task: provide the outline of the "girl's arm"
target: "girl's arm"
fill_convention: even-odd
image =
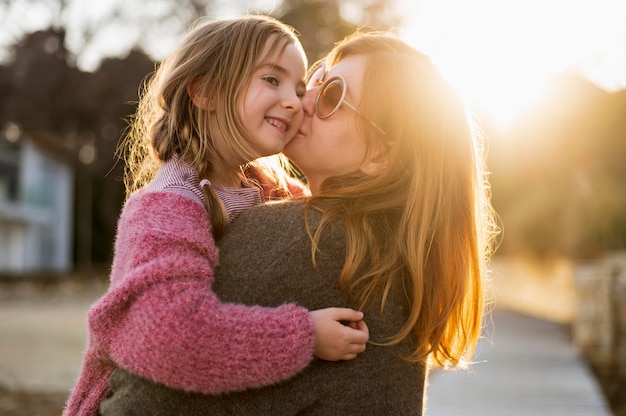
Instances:
[[[113,360],[122,367],[143,376],[175,388],[206,393],[214,393],[239,390],[271,384],[291,377],[308,365],[313,353],[321,359],[330,360],[351,359],[364,350],[368,337],[366,329],[353,329],[337,321],[360,321],[362,313],[344,308],[329,308],[311,312],[291,304],[273,308],[222,303],[202,282],[195,279],[185,279],[156,284],[136,299],[122,319],[110,346]]]
[[[175,388],[206,393],[215,393],[240,390],[271,384],[291,377],[307,366],[311,359],[314,347],[313,324],[309,312],[292,304],[274,308],[250,307],[234,304],[224,304],[197,279],[185,279],[160,283],[140,295],[130,306],[111,340],[110,348],[112,358],[118,365],[140,375]]]
[[[314,349],[324,359],[351,359],[364,348],[364,331],[345,327],[336,320],[350,318],[346,310],[309,313],[306,309],[290,304],[274,308],[221,303],[211,288],[216,251],[213,240],[206,237],[211,234],[206,213],[201,205],[178,195],[160,193],[144,195],[140,200],[129,201],[120,221],[109,306],[106,302],[91,315],[92,325],[104,331],[111,357],[117,364],[137,374],[176,388],[207,393],[231,391],[275,383],[295,375],[310,362]]]

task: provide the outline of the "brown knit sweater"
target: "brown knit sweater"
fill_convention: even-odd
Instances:
[[[424,364],[409,364],[400,357],[409,351],[410,345],[406,342],[396,346],[384,347],[368,344],[366,351],[352,361],[328,362],[316,359],[301,373],[287,381],[268,387],[221,395],[205,395],[173,390],[120,369],[115,370],[110,383],[114,394],[101,405],[102,416],[131,415],[388,415],[422,415],[425,374]],[[213,288],[222,301],[271,306],[292,302],[313,310],[333,306],[354,307],[337,288],[338,277],[344,263],[345,243],[341,227],[326,231],[317,256],[317,267],[312,266],[310,241],[305,229],[302,203],[282,203],[256,207],[243,214],[232,224],[220,243],[220,264]],[[364,309],[371,341],[380,342],[400,328],[408,312],[406,303],[399,291],[391,294],[382,315],[378,303]],[[309,220],[316,221],[316,214]]]

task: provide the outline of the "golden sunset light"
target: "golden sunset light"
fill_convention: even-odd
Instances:
[[[504,127],[521,111],[525,110],[539,99],[546,85],[558,73],[575,71],[600,87],[611,91],[626,87],[626,31],[623,20],[626,3],[616,0],[583,0],[579,1],[559,0],[504,1],[492,0],[465,1],[461,0],[425,0],[414,2],[406,0],[411,11],[409,20],[402,33],[405,39],[434,59],[453,85],[465,96],[488,114],[497,125]]]

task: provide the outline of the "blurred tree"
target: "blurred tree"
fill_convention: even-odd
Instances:
[[[339,2],[331,0],[286,0],[277,14],[277,18],[294,27],[300,34],[300,40],[311,64],[328,52],[332,47],[333,43],[341,39],[355,30],[356,26],[342,19],[340,13]]]
[[[556,80],[540,106],[519,120],[507,133],[488,131],[491,140],[489,165],[493,173],[491,177],[494,205],[502,220],[504,231],[500,254],[558,255],[576,258],[588,258],[601,255],[608,251],[626,248],[626,167],[623,160],[626,150],[626,91],[609,93],[575,75],[565,74]]]
[[[280,9],[274,15],[281,20],[295,27],[301,35],[300,39],[311,63],[322,57],[332,48],[333,44],[353,32],[357,27],[361,27],[365,30],[387,30],[399,26],[402,21],[399,13],[395,7],[397,2],[386,0],[348,1],[327,0],[284,0]]]
[[[26,120],[30,128],[61,130],[71,112],[69,105],[71,92],[66,89],[69,84],[69,79],[76,75],[76,71],[72,67],[68,67],[68,53],[64,46],[65,32],[53,29],[36,32],[22,39],[13,49],[13,60],[10,70],[4,71],[2,85],[6,93],[0,103],[2,115],[5,119],[21,122]]]
[[[72,52],[71,57],[80,63],[86,55],[97,53],[94,49],[100,49],[105,45],[105,53],[111,53],[125,55],[129,49],[138,48],[153,53],[160,43],[177,40],[199,16],[214,15],[217,0],[164,0],[152,3],[148,6],[143,0],[130,0],[101,3],[97,8],[81,0],[5,0],[0,2],[0,24],[10,29],[18,39],[27,31],[22,22],[25,11],[35,11],[53,31],[67,33],[65,47]],[[251,0],[241,0],[240,4],[243,9],[255,3]],[[110,45],[113,38],[116,45]],[[98,9],[98,15],[92,12]]]
[[[97,158],[90,164],[93,180],[93,232],[98,238],[93,239],[94,260],[98,262],[108,261],[112,252],[112,244],[119,210],[124,199],[123,174],[123,164],[116,159],[115,150],[127,126],[127,120],[135,111],[139,87],[143,79],[154,70],[155,65],[151,58],[140,51],[132,50],[125,58],[110,58],[103,61],[99,70],[94,73],[84,73],[75,94],[75,102],[84,108],[81,119],[89,121],[89,130],[83,125],[81,131],[91,137],[95,145]]]

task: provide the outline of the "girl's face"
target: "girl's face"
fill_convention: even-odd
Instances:
[[[361,171],[367,174],[367,164],[365,159],[367,147],[365,140],[359,133],[357,129],[357,113],[344,104],[329,118],[321,119],[316,116],[314,106],[320,87],[316,86],[308,90],[303,101],[305,118],[301,128],[297,135],[285,148],[283,153],[294,162],[308,179],[312,194],[316,194],[322,182],[329,177],[353,173]],[[324,79],[329,79],[334,76],[341,76],[345,79],[347,91],[344,99],[358,109],[362,94],[362,81],[367,60],[362,56],[353,56],[340,61],[329,69]]]
[[[249,143],[257,153],[258,157],[267,156],[281,152],[286,144],[292,139],[300,129],[303,119],[302,98],[305,92],[306,63],[300,49],[289,43],[283,51],[277,51],[256,68],[244,96],[241,112],[241,120],[248,134]],[[269,41],[260,57],[266,57],[269,46]]]

